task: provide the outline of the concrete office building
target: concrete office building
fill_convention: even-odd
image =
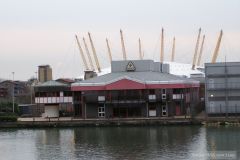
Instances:
[[[75,115],[84,118],[109,118],[146,117],[169,117],[190,115],[199,100],[198,92],[199,94],[199,81],[198,81],[169,74],[169,64],[164,64],[150,60],[135,60],[131,61],[125,60],[127,61],[112,61],[111,68],[111,73],[74,83],[70,86],[74,96],[73,102],[74,104]]]
[[[52,68],[48,65],[40,65],[42,66],[38,66],[38,78],[39,82],[43,83],[44,82],[52,80]]]
[[[208,115],[223,115],[227,116],[233,114],[235,115],[240,113],[240,62],[223,62],[221,63],[206,63],[205,66],[205,83],[206,81],[205,88],[205,93],[206,111]]]

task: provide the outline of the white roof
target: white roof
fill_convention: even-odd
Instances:
[[[192,70],[192,66],[193,65],[189,64],[174,62],[164,62],[165,64],[169,64],[170,72],[170,74],[181,76],[185,76],[189,78],[191,74],[203,74],[204,76],[204,73],[196,69]],[[96,74],[99,76],[104,75],[110,73],[111,73],[111,67],[109,67],[102,69],[103,70],[99,73]],[[82,78],[83,80],[84,76],[84,75],[82,75],[76,78]]]

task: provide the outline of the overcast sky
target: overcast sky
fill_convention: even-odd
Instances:
[[[203,54],[203,62],[210,62],[220,30],[223,29],[224,34],[217,61],[224,61],[226,55],[228,61],[240,61],[240,1],[238,0],[0,0],[0,78],[12,79],[12,72],[15,72],[15,79],[22,80],[26,80],[35,75],[38,65],[47,64],[52,65],[54,78],[65,77],[76,77],[82,74],[84,67],[73,35],[78,34],[81,41],[83,36],[87,38],[87,31],[91,32],[99,60],[102,68],[109,67],[110,65],[107,53],[105,38],[109,39],[111,48],[113,53],[113,59],[118,60],[122,59],[120,37],[119,33],[120,27],[123,31],[128,59],[138,59],[138,37],[142,39],[144,54],[145,52],[145,59],[153,59],[159,62],[160,38],[161,28],[164,27],[165,31],[165,60],[169,62],[170,58],[172,40],[175,35],[176,39],[176,62],[191,63],[199,27],[202,27],[202,33],[206,35],[205,44]]]

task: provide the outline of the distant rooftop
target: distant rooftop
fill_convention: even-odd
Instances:
[[[49,81],[36,85],[36,87],[44,87],[57,86],[69,86],[67,84],[59,82],[52,80],[50,81]]]
[[[43,82],[45,83],[38,84],[34,86],[35,91],[40,92],[44,92],[59,91],[66,91],[70,90],[70,85],[68,84],[63,83],[52,80],[51,81]]]
[[[75,80],[67,78],[60,78],[55,81],[68,84],[70,84],[75,82]]]
[[[50,65],[40,65],[37,67],[50,67]]]

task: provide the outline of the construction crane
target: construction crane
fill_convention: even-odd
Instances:
[[[108,52],[109,58],[110,60],[110,64],[112,61],[112,55],[109,44],[108,39],[106,37],[106,41]]]
[[[84,37],[83,36],[83,40],[85,48],[88,58],[89,62],[90,62],[91,70],[95,71],[93,70],[95,70],[94,67],[90,53],[86,42]]]
[[[175,56],[175,38],[174,36],[173,40],[172,53],[171,60],[173,63]]]
[[[161,45],[160,58],[160,62],[163,63],[164,59],[164,30],[162,27],[161,41]]]
[[[88,34],[91,45],[94,56],[94,57],[98,71],[99,72],[101,72],[101,70],[100,66],[96,52],[95,47],[94,47],[92,39],[90,34],[88,31]]]
[[[85,70],[89,70],[89,68],[85,57],[84,54],[83,50],[81,46],[78,38],[76,34],[75,36],[77,43],[80,53],[81,56],[85,67]]]
[[[197,66],[200,66],[201,59],[203,50],[203,47],[205,39],[205,35],[203,35],[201,46],[199,55],[197,63]]]
[[[142,49],[141,45],[141,41],[139,37],[139,57],[141,61],[143,58]]]
[[[122,46],[123,58],[125,60],[127,60],[126,51],[124,41],[122,30],[120,28],[121,42]]]
[[[199,31],[196,44],[195,49],[193,60],[192,65],[192,70],[196,69],[195,68],[196,61],[198,50],[199,45],[199,41],[201,33],[201,29],[200,27]]]
[[[212,59],[212,63],[216,63],[216,61],[219,51],[220,46],[223,33],[222,29],[220,32],[220,34],[218,38],[217,44],[215,49],[214,52]]]

